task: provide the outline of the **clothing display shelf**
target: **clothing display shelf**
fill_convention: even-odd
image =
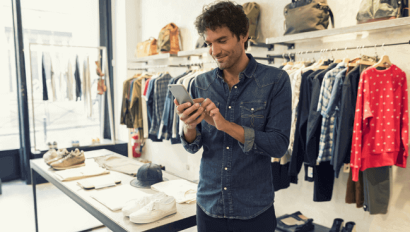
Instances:
[[[32,114],[32,126],[33,131],[36,131],[35,124],[36,119],[35,118],[34,89],[33,91],[33,77],[32,56],[31,52],[33,51],[39,52],[43,51],[51,52],[55,52],[60,50],[64,52],[80,51],[89,50],[96,50],[100,53],[99,57],[101,60],[101,68],[103,68],[104,78],[108,96],[111,96],[111,89],[109,71],[107,56],[107,48],[103,46],[81,46],[69,45],[49,44],[33,43],[29,43],[29,61],[31,81],[31,92]],[[108,103],[108,113],[110,120],[110,128],[114,128],[113,115],[112,98],[110,97],[106,98],[102,96],[101,100],[102,104],[101,114],[100,118],[104,118],[105,110],[105,100],[107,99]],[[112,143],[108,143],[99,145],[92,145],[94,146],[98,146],[115,145],[117,140],[116,139],[116,135],[113,130],[110,130],[110,135],[112,139]],[[34,142],[33,153],[38,153],[40,149],[37,145],[36,140],[36,133],[33,134]],[[101,130],[100,138],[103,138],[103,130]]]
[[[366,32],[376,32],[387,31],[400,28],[405,29],[410,29],[410,17],[405,17],[407,18],[402,18],[375,22],[355,25],[354,26],[338,28],[322,30],[310,32],[301,33],[277,37],[267,38],[266,40],[266,44],[292,43],[299,41],[303,41],[315,39],[321,39],[327,37],[346,34],[355,33],[360,34]]]
[[[168,59],[172,57],[177,57],[177,55],[176,54],[164,53],[165,54],[161,54],[149,56],[137,58],[128,60],[128,62],[135,63],[148,63],[148,61],[155,60]]]
[[[192,56],[197,56],[201,57],[205,54],[209,54],[209,48],[205,47],[207,48],[201,48],[193,50],[185,51],[179,51],[178,53],[178,57],[188,57],[188,59]]]

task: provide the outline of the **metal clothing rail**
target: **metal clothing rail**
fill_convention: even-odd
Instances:
[[[143,70],[147,71],[148,69],[152,69],[169,68],[173,68],[171,67],[178,68],[188,68],[188,69],[194,66],[198,66],[201,67],[205,64],[210,64],[217,63],[214,61],[209,61],[207,62],[200,61],[196,62],[193,62],[185,64],[169,65],[158,65],[146,66],[134,68],[128,68],[128,70]]]
[[[312,53],[324,53],[336,51],[342,51],[358,49],[371,48],[375,48],[382,47],[380,48],[391,46],[405,45],[409,45],[410,43],[410,41],[407,42],[397,43],[386,44],[384,43],[380,45],[376,44],[375,45],[363,46],[350,47],[340,48],[334,48],[328,49],[314,50],[310,51],[308,50],[304,52],[288,53],[282,55],[284,58],[287,54],[287,56],[299,54],[300,55]]]

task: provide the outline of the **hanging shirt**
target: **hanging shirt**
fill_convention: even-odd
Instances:
[[[76,63],[75,65],[76,69],[74,73],[75,83],[75,87],[76,101],[81,100],[82,95],[81,84],[80,73],[78,59],[78,55],[76,58]]]
[[[48,95],[47,85],[47,81],[45,69],[45,65],[44,54],[42,56],[42,76],[43,98],[44,101],[49,100]]]
[[[69,101],[72,101],[74,99],[73,92],[73,88],[74,82],[72,66],[70,61],[68,62],[67,73],[67,77],[66,75],[67,81],[66,79],[67,85],[67,97]]]
[[[352,142],[351,161],[352,177],[353,181],[358,181],[359,170],[363,171],[370,168],[396,165],[405,169],[408,155],[408,96],[406,74],[394,64],[385,70],[378,70],[372,66],[363,72],[359,83],[353,134]]]
[[[319,97],[319,101],[317,105],[317,110],[322,116],[321,132],[320,137],[319,148],[319,152],[317,160],[317,164],[321,163],[319,162],[331,161],[332,155],[334,128],[335,113],[328,115],[326,112],[331,95],[332,90],[335,79],[338,73],[344,69],[346,64],[342,62],[338,64],[335,68],[325,74],[321,87]]]
[[[317,113],[317,108],[319,100],[320,90],[323,78],[324,78],[325,74],[337,66],[337,64],[332,64],[325,70],[324,70],[315,76],[314,78],[309,80],[309,84],[311,85],[311,100],[308,119],[307,130],[307,137],[305,163],[315,167],[319,151],[319,146],[321,130],[322,115],[318,111]]]

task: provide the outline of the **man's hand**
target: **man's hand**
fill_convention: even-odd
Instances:
[[[190,103],[179,104],[177,100],[175,98],[174,102],[177,107],[176,106],[177,113],[179,116],[181,121],[183,121],[186,125],[188,130],[189,129],[195,129],[196,126],[204,119],[205,115],[204,113],[203,115],[204,109],[205,108],[200,105],[204,100],[203,98],[199,98],[193,100],[195,104],[192,107]]]
[[[212,118],[213,121],[209,122],[208,118],[205,118],[206,121],[210,124],[216,127],[218,130],[223,131],[224,131],[229,124],[229,121],[225,120],[225,119],[222,115],[219,110],[213,102],[208,98],[202,102],[201,108],[202,106],[205,110],[205,114],[208,115],[206,116]]]

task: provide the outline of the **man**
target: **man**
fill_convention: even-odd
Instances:
[[[201,15],[197,17],[195,24],[200,35],[204,37],[209,48],[209,52],[218,64],[218,68],[197,77],[191,87],[191,91],[195,104],[185,103],[180,105],[175,101],[180,118],[186,125],[181,136],[184,147],[189,153],[195,153],[203,146],[197,197],[197,224],[199,232],[222,231],[275,231],[276,219],[273,205],[274,197],[271,169],[271,157],[280,158],[284,155],[288,147],[291,122],[291,86],[287,73],[279,69],[257,63],[253,57],[245,52],[247,46],[249,22],[241,7],[229,1],[223,1],[205,7]]]

